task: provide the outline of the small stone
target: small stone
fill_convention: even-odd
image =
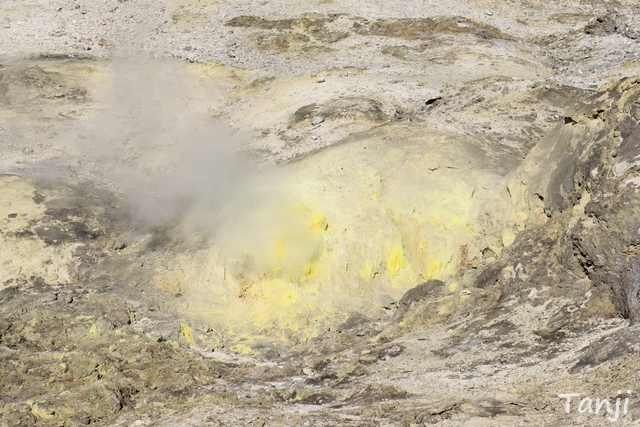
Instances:
[[[439,101],[443,99],[442,98],[441,96],[435,96],[437,97],[430,98],[425,101],[425,106],[434,105]],[[445,101],[445,105],[447,103],[446,99]]]
[[[58,295],[57,294],[52,292],[48,292],[43,295],[42,301],[46,303],[47,302],[53,302],[57,300],[58,299]]]
[[[324,77],[322,77],[318,79],[317,78],[316,83],[324,83],[326,81]]]
[[[269,349],[265,350],[263,354],[265,358],[271,360],[276,359],[280,357],[280,353],[275,349],[271,348]]]
[[[325,120],[326,119],[322,116],[316,116],[312,118],[311,123],[314,126],[318,125],[324,122]]]

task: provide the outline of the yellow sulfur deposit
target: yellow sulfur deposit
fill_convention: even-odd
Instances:
[[[247,355],[251,354],[254,351],[248,345],[242,344],[241,343],[235,345],[230,348],[231,351],[238,354]]]
[[[505,196],[506,179],[497,172],[496,160],[480,156],[474,141],[429,129],[420,134],[414,128],[398,123],[353,137],[340,144],[281,167],[275,188],[260,189],[264,199],[254,210],[240,212],[218,234],[211,247],[200,249],[192,256],[171,256],[165,271],[159,271],[156,282],[170,289],[172,281],[179,285],[188,303],[188,315],[213,323],[223,330],[233,329],[255,337],[264,334],[283,339],[306,339],[342,322],[354,312],[374,318],[384,314],[377,301],[382,294],[400,298],[405,291],[423,281],[433,278],[444,280],[462,265],[480,262],[484,248],[500,251],[503,244],[509,243],[525,218],[522,205]],[[487,222],[487,211],[499,212],[500,223]],[[452,302],[440,308],[443,313],[456,309]]]
[[[180,335],[185,338],[186,341],[190,344],[194,344],[195,342],[193,336],[193,329],[183,322],[180,326]]]
[[[26,402],[30,408],[33,415],[39,418],[46,419],[51,418],[53,415],[52,411],[46,410],[42,408],[36,403],[32,401],[28,401]]]

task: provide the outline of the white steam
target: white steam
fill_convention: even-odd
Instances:
[[[187,227],[208,227],[226,204],[251,197],[249,166],[241,160],[237,152],[237,143],[190,92],[185,83],[188,79],[179,64],[149,59],[135,61],[120,59],[115,62],[115,73],[99,110],[84,128],[74,145],[83,164],[91,167],[93,175],[109,181],[125,194],[137,218],[146,226],[155,226],[179,216]]]

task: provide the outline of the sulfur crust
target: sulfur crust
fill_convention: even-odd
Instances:
[[[193,256],[177,256],[167,269],[158,271],[155,281],[165,287],[179,286],[189,302],[189,315],[216,323],[223,329],[232,328],[254,338],[267,334],[276,338],[311,337],[344,320],[354,311],[373,317],[381,313],[376,301],[384,294],[399,298],[406,290],[427,279],[446,279],[464,263],[480,262],[484,247],[494,247],[496,252],[513,241],[529,211],[521,198],[506,196],[495,188],[506,184],[506,178],[497,174],[488,160],[475,157],[467,151],[471,143],[460,136],[428,130],[421,136],[399,125],[366,134],[283,167],[286,180],[279,182],[286,197],[261,205],[261,211],[252,213],[243,229],[252,229],[251,236],[241,243],[237,236],[232,244],[217,243]],[[500,217],[501,223],[485,221],[487,210]],[[453,306],[449,304],[440,308],[441,313],[449,312]],[[434,157],[440,162],[433,167]]]

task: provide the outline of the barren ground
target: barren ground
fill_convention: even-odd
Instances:
[[[636,425],[640,416],[638,298],[640,199],[637,173],[640,140],[640,9],[635,1],[456,0],[452,1],[238,1],[37,0],[0,2],[0,426],[481,426]],[[565,409],[564,393],[579,393]],[[597,399],[612,404],[597,411]]]

